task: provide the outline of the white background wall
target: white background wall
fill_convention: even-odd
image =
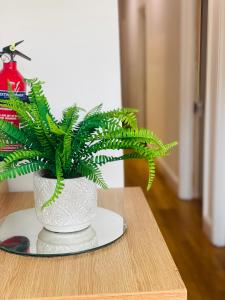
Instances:
[[[77,103],[82,107],[88,109],[102,102],[105,109],[109,109],[121,106],[119,51],[118,15],[116,0],[34,0],[6,1],[0,0],[0,22],[1,26],[0,33],[0,48],[15,41],[26,40],[19,49],[32,58],[31,62],[18,58],[19,69],[24,76],[30,78],[37,77],[45,81],[45,91],[55,114],[59,117],[64,107]],[[103,175],[110,186],[123,186],[123,168],[122,163],[114,163],[103,168]],[[11,191],[32,189],[32,181],[31,176],[25,176],[9,182]]]

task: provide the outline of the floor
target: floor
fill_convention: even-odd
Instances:
[[[219,248],[215,247],[209,242],[202,229],[201,204],[201,200],[185,201],[179,200],[166,184],[162,176],[158,174],[150,192],[146,192],[146,184],[148,173],[147,166],[144,161],[135,160],[125,161],[125,180],[126,186],[141,186],[145,194],[169,249],[185,283],[188,291],[188,300],[225,300],[225,248]]]

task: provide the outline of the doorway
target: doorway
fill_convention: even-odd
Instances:
[[[123,106],[138,107],[139,111],[139,125],[149,128],[155,132],[165,141],[178,140],[179,146],[170,157],[160,160],[159,166],[167,181],[178,194],[180,198],[189,200],[202,197],[203,157],[204,106],[207,30],[207,0],[174,1],[170,3],[166,0],[150,1],[146,0],[118,1],[119,5],[122,92]]]
[[[137,1],[132,3],[128,0],[124,0],[119,2],[118,0],[119,6],[120,41],[121,61],[122,96],[122,103],[124,107],[133,107],[139,110],[137,117],[139,126],[142,127],[147,127],[146,120],[146,15],[145,6],[142,1]],[[131,34],[131,27],[132,29],[132,37]]]

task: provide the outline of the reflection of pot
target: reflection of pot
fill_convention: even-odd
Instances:
[[[81,230],[89,226],[96,213],[97,201],[97,191],[96,184],[84,177],[68,179],[63,180],[65,185],[63,190],[56,201],[48,207],[42,210],[42,206],[52,195],[56,185],[56,179],[45,178],[41,172],[36,172],[34,175],[34,190],[35,206],[38,219],[43,225],[47,229],[54,232],[72,232]]]
[[[37,254],[57,254],[81,252],[82,251],[97,247],[98,245],[96,234],[95,230],[90,226],[85,229],[78,232],[68,233],[57,233],[49,231],[44,228],[39,232],[37,243]]]

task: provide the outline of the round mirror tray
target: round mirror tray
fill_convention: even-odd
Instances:
[[[108,245],[120,238],[125,232],[127,228],[123,218],[118,214],[110,210],[99,207],[97,209],[96,215],[89,227],[81,231],[69,233],[57,233],[46,230],[38,220],[34,208],[19,211],[12,213],[0,220],[0,249],[15,254],[28,256],[49,257],[71,255],[83,253],[89,251],[95,250]]]

